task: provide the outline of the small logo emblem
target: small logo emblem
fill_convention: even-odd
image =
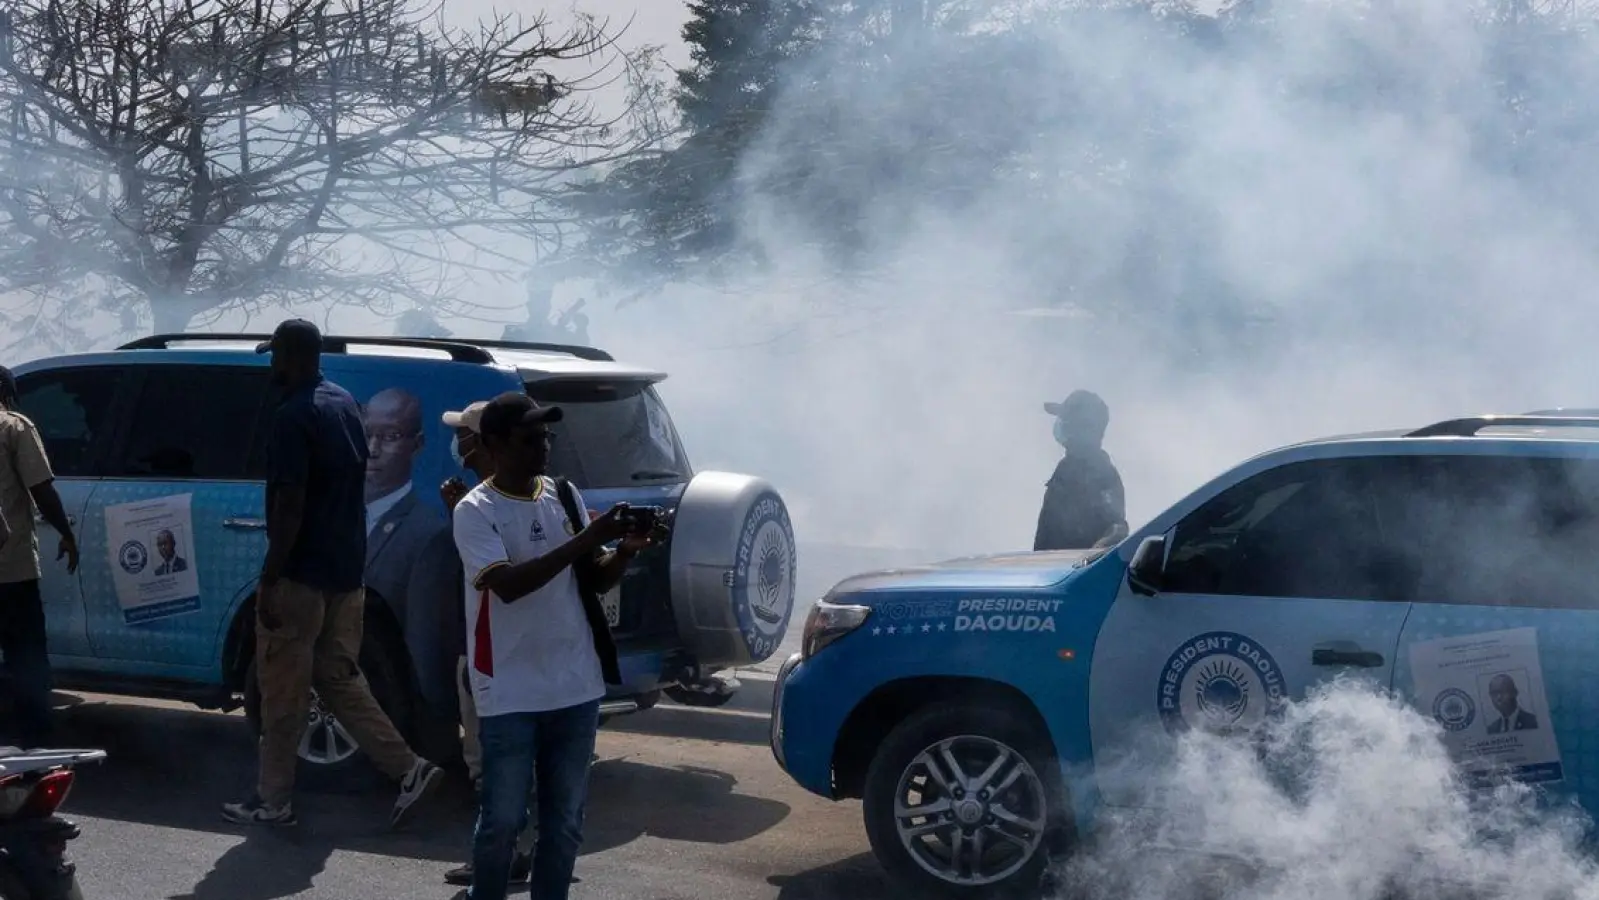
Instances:
[[[1157,691],[1157,709],[1168,731],[1175,733],[1194,728],[1215,733],[1227,733],[1251,729],[1271,714],[1280,711],[1287,698],[1282,672],[1269,652],[1244,635],[1227,632],[1210,632],[1189,640],[1171,655],[1162,671]]]
[[[1475,720],[1475,702],[1469,694],[1457,688],[1447,688],[1438,694],[1434,701],[1432,709],[1435,718],[1448,732],[1459,732],[1470,726]]]
[[[531,524],[530,540],[535,541],[545,541],[546,537],[544,529],[542,525],[543,524],[536,520]]]
[[[119,563],[123,570],[131,575],[137,575],[145,569],[149,561],[148,549],[140,542],[132,539],[123,544],[119,551],[118,558]]]

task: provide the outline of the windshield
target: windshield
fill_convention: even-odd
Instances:
[[[581,489],[611,488],[687,481],[692,472],[663,402],[652,387],[641,382],[533,382],[526,387],[531,395],[541,402],[560,406],[564,413],[563,421],[550,427],[555,437],[551,445],[550,474],[567,477]]]

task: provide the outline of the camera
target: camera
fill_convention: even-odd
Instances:
[[[627,506],[618,513],[619,520],[628,526],[628,531],[633,534],[646,534],[668,523],[669,517],[667,510],[658,506]]]

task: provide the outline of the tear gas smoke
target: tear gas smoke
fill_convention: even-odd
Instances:
[[[1173,38],[1171,26],[1149,15],[1089,15],[1082,3],[1030,4],[1036,19],[1013,34],[1014,57],[987,57],[970,73],[983,92],[928,107],[925,64],[851,78],[846,50],[797,64],[763,134],[742,161],[736,219],[772,261],[771,269],[717,290],[681,285],[594,326],[604,344],[672,371],[665,393],[700,465],[737,468],[773,477],[797,505],[801,538],[965,553],[1028,547],[1042,487],[1058,452],[1040,405],[1081,386],[1099,391],[1113,408],[1107,447],[1123,471],[1133,526],[1245,456],[1288,441],[1487,411],[1516,411],[1586,401],[1576,373],[1595,314],[1579,300],[1596,271],[1586,229],[1599,207],[1572,142],[1599,123],[1582,96],[1596,76],[1590,38],[1558,17],[1522,28],[1496,27],[1485,4],[1288,1],[1251,24],[1218,29],[1221,38]],[[810,172],[801,199],[854,191],[870,198],[863,228],[872,277],[849,285],[833,279],[813,222],[761,187],[795,170],[818,104],[849,125],[840,138],[846,159],[930,167],[968,119],[1026,161],[1014,172],[986,179],[959,205],[894,179],[864,180],[846,167]],[[881,37],[884,58],[939,57],[962,38],[931,31]],[[1054,305],[1080,314],[1033,318],[1019,312]]]
[[[1184,736],[1165,766],[1126,766],[1109,777],[1142,779],[1149,799],[1159,796],[1168,812],[1152,823],[1123,814],[1109,816],[1107,837],[1061,872],[1062,896],[1091,899],[1223,896],[1233,900],[1519,900],[1599,897],[1599,872],[1578,846],[1586,820],[1572,809],[1537,802],[1530,789],[1515,785],[1470,793],[1458,779],[1432,721],[1358,682],[1339,682],[1314,690],[1304,701],[1288,705],[1254,744],[1196,732]],[[1162,849],[1207,847],[1209,855]]]

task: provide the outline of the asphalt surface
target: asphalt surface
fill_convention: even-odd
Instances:
[[[63,745],[106,748],[108,762],[82,770],[63,811],[82,825],[83,834],[70,847],[87,898],[171,898],[175,900],[271,900],[275,898],[453,898],[462,892],[443,883],[443,872],[464,860],[474,811],[464,777],[452,776],[432,802],[400,833],[386,829],[393,793],[385,786],[348,786],[338,793],[302,791],[297,804],[301,824],[291,829],[246,829],[222,821],[218,805],[249,790],[254,770],[254,745],[242,715],[205,712],[178,705],[86,695],[59,695]],[[868,852],[857,802],[831,803],[803,792],[777,768],[766,745],[765,685],[756,685],[731,708],[714,711],[663,705],[605,728],[600,737],[574,900],[695,900],[712,897],[728,900],[873,900],[897,896]]]

